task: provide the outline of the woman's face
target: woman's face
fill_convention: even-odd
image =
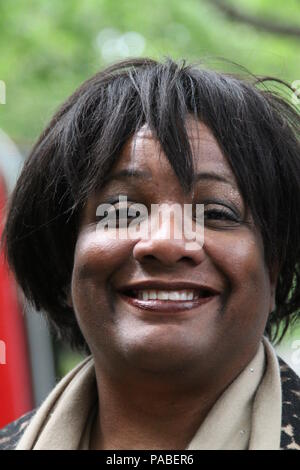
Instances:
[[[264,330],[268,315],[273,310],[275,285],[265,264],[262,239],[245,208],[234,175],[209,129],[203,124],[190,119],[187,125],[197,174],[191,194],[185,194],[170,164],[147,126],[143,127],[125,146],[106,183],[97,194],[88,201],[82,219],[75,251],[72,279],[72,303],[78,322],[97,364],[119,374],[127,369],[169,373],[191,373],[195,376],[225,370],[238,370],[248,363],[255,353]],[[113,239],[109,230],[96,230],[99,219],[96,215],[97,207],[120,196],[127,196],[128,205],[139,202],[146,206],[151,218],[151,204],[204,204],[204,245],[195,250],[188,249],[184,239],[172,237],[174,218],[162,217],[156,229],[151,231],[151,235],[137,238]],[[168,223],[171,227],[171,237],[166,237]]]

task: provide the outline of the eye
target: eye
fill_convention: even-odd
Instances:
[[[209,207],[209,205],[204,208],[204,220],[206,226],[221,227],[227,227],[239,224],[241,219],[230,209],[224,206],[219,206]]]
[[[236,221],[236,217],[232,214],[227,211],[228,210],[220,209],[210,209],[204,211],[204,215],[205,219],[216,220],[227,220]]]
[[[108,207],[102,210],[101,215],[96,216],[96,222],[103,222],[112,228],[124,228],[135,221],[138,223],[145,218],[144,209],[143,211],[144,206],[140,204],[129,201],[123,203],[118,201],[113,203],[103,203]]]
[[[139,210],[133,211],[133,209],[134,203],[129,202],[127,205],[121,206],[123,205],[118,205],[115,207],[116,215],[116,219],[117,227],[122,227],[126,226],[141,215]]]

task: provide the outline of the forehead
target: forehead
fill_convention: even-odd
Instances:
[[[113,173],[128,168],[139,168],[150,172],[154,174],[160,175],[162,171],[167,171],[173,173],[170,164],[165,155],[159,142],[152,133],[148,125],[145,124],[127,141],[123,148],[119,158],[113,169]],[[197,171],[213,171],[221,174],[229,179],[234,180],[233,174],[229,164],[222,152],[217,141],[210,130],[204,123],[189,117],[186,122],[186,128],[193,156],[195,169]]]

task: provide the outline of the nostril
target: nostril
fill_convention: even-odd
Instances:
[[[146,260],[151,261],[158,259],[153,255],[149,255],[151,254],[143,256],[143,260],[148,261]]]
[[[141,263],[153,263],[158,261],[165,265],[172,266],[182,260],[190,265],[198,264],[203,261],[204,254],[202,249],[200,250],[187,250],[182,240],[177,240],[171,241],[159,239],[144,240],[142,239],[135,244],[133,248],[133,257]]]
[[[185,261],[189,263],[193,262],[193,260],[189,257],[184,256],[183,258],[182,256],[180,260],[182,261]]]

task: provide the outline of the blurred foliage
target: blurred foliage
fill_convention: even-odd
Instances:
[[[221,56],[241,64],[255,73],[274,75],[291,82],[300,78],[300,39],[262,32],[246,24],[232,21],[207,0],[154,0],[147,2],[140,0],[66,0],[13,0],[9,2],[0,0],[0,78],[6,82],[7,92],[7,104],[1,108],[0,125],[23,149],[28,148],[43,128],[62,101],[84,80],[111,61],[130,55],[140,55],[160,58],[167,56],[195,61],[204,56]],[[300,26],[300,0],[248,0],[244,1],[228,0],[228,3],[250,14]]]
[[[53,342],[53,348],[55,361],[56,379],[57,381],[63,377],[71,370],[80,362],[87,356],[73,350],[67,345],[55,339]]]

